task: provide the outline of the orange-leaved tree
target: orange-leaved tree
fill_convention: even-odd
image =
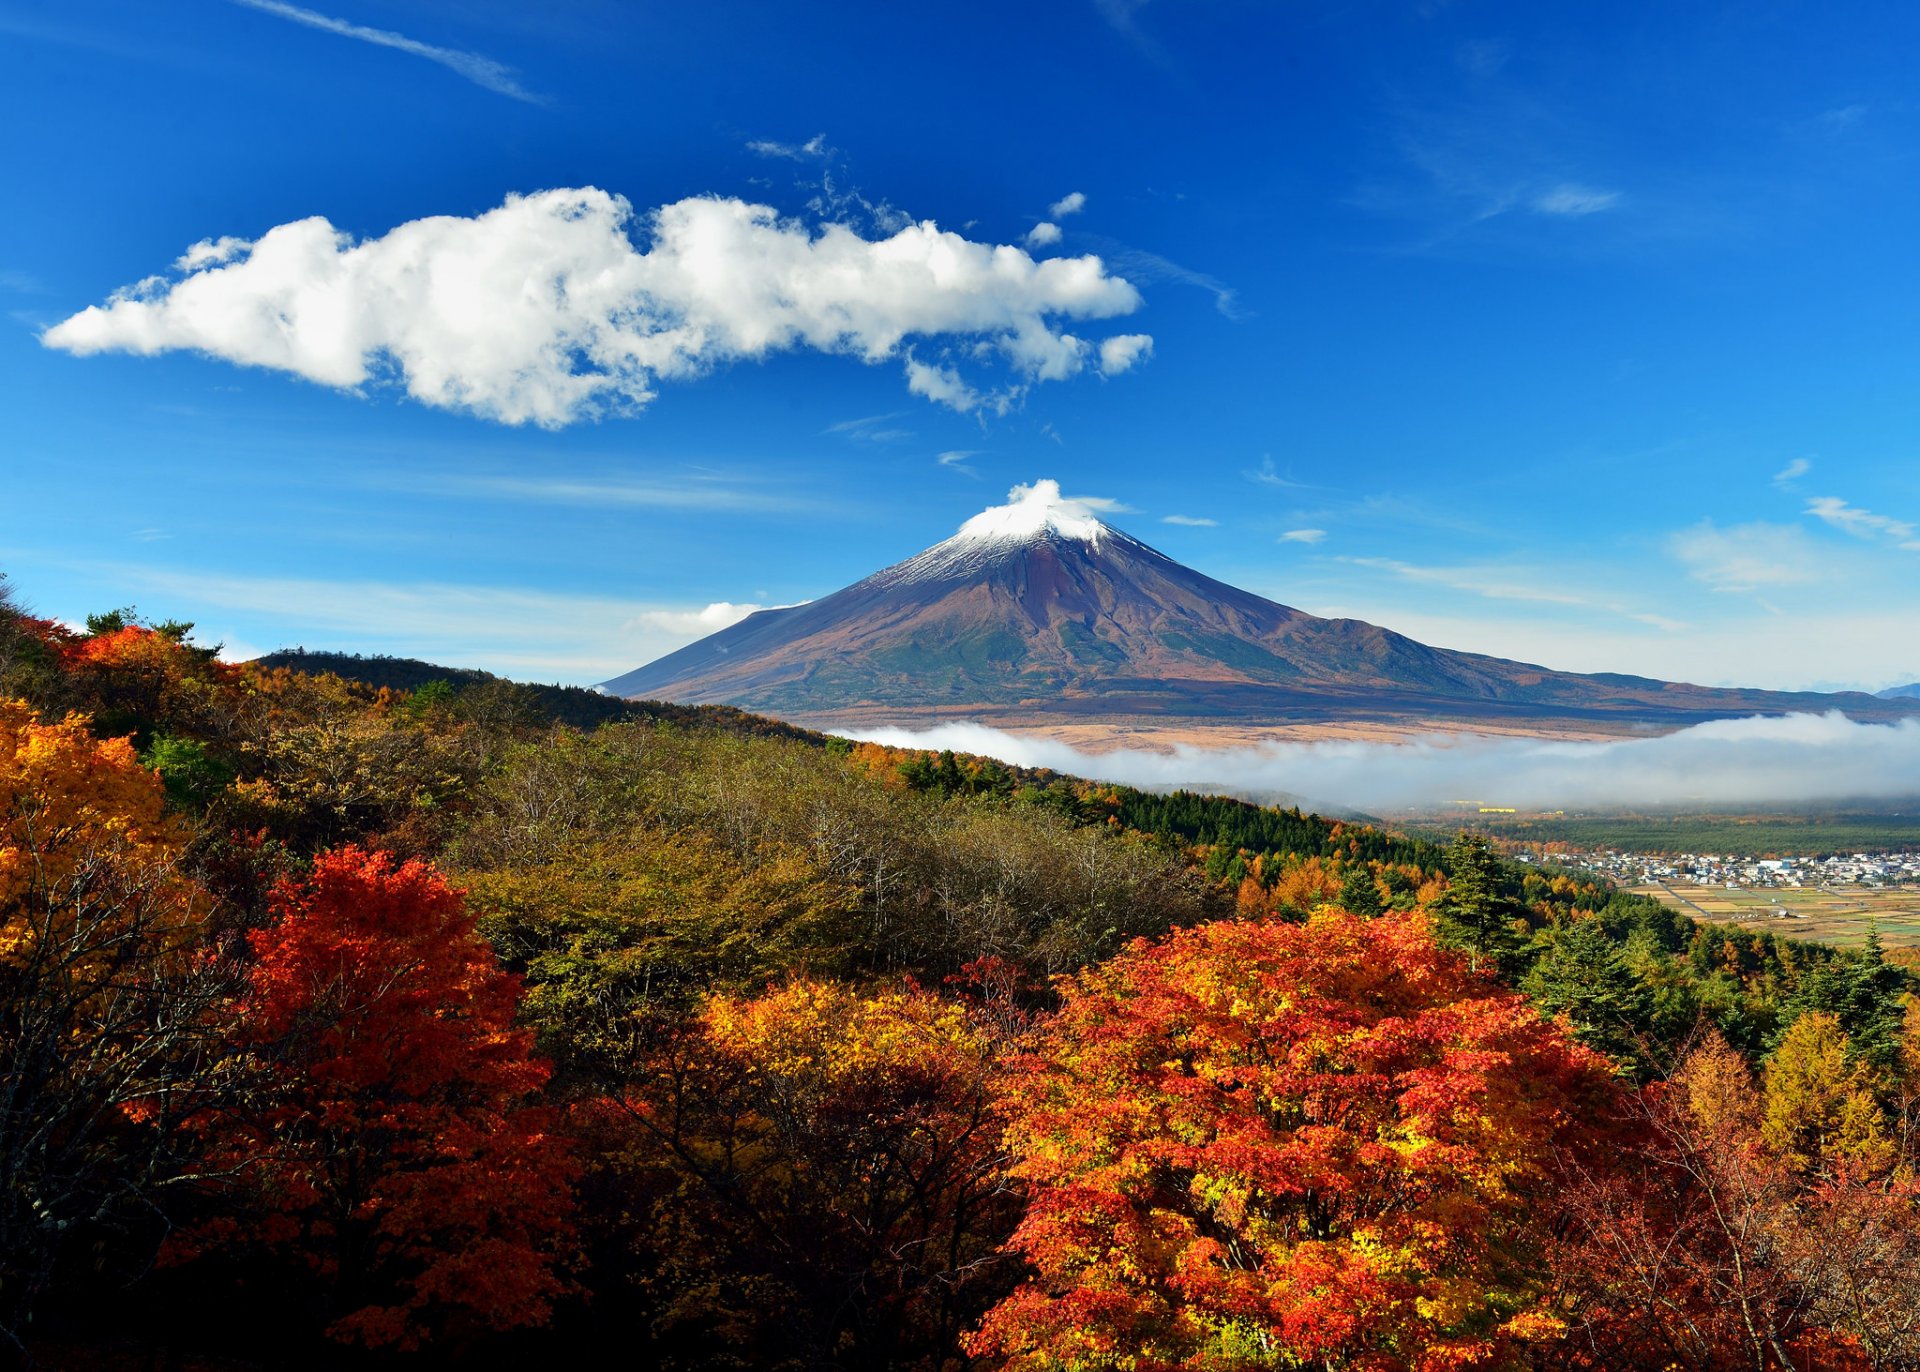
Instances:
[[[1035,1272],[969,1339],[970,1350],[1016,1368],[1462,1367],[1499,1365],[1560,1330],[1547,1310],[1530,1211],[1549,1182],[1552,1148],[1609,1113],[1615,1086],[1602,1058],[1568,1042],[1525,1003],[1435,944],[1419,915],[1364,919],[1329,907],[1300,924],[1250,920],[1202,925],[1128,951],[1061,983],[1062,1003],[1012,1087],[1012,1140],[1030,1205],[1013,1243]]]
[[[123,739],[99,741],[80,715],[46,723],[22,702],[0,700],[0,1339],[16,1335],[65,1254],[86,1251],[85,1271],[150,1260],[166,1195],[182,1188],[194,1171],[177,1124],[220,1078],[217,1020],[210,1014],[227,989],[220,965],[203,944],[206,895],[176,869],[180,835],[164,814],[162,786]]]
[[[306,1284],[328,1294],[333,1336],[374,1346],[409,1347],[546,1321],[555,1298],[565,1292],[572,1240],[569,1151],[552,1130],[550,1112],[531,1102],[549,1074],[513,1021],[518,981],[500,970],[459,896],[431,866],[349,846],[320,855],[307,878],[283,883],[272,897],[278,921],[249,935],[255,959],[240,1008],[242,1042],[253,1056],[256,1083],[249,1109],[222,1114],[214,1128],[216,1153],[231,1161],[246,1161],[252,1212],[207,1228],[192,1246],[247,1250],[256,1243],[299,1264]]]

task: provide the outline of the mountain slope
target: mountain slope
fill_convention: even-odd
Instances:
[[[949,540],[818,601],[757,614],[600,687],[611,695],[732,704],[812,723],[898,721],[964,715],[989,722],[1181,720],[1262,724],[1308,720],[1608,720],[1674,726],[1700,719],[1760,712],[1841,708],[1861,718],[1893,718],[1912,710],[1871,696],[1717,690],[1628,676],[1572,674],[1475,654],[1436,649],[1363,621],[1318,618],[1203,576],[1101,521],[1049,482],[1015,490],[1013,503],[977,515]]]

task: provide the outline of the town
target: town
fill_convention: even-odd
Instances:
[[[1759,859],[1743,856],[1707,854],[1654,855],[1610,849],[1540,852],[1522,851],[1514,854],[1519,861],[1565,866],[1605,876],[1624,887],[1678,882],[1696,886],[1719,886],[1729,889],[1797,888],[1822,889],[1840,886],[1890,887],[1920,884],[1920,851],[1885,851]]]

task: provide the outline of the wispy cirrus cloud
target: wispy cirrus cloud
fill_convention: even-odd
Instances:
[[[791,144],[769,139],[750,140],[745,146],[759,156],[797,161],[824,159],[832,155],[832,150],[826,145],[825,136],[822,132],[813,136],[802,143]]]
[[[513,68],[481,54],[426,43],[391,31],[360,25],[280,0],[230,0],[234,4],[321,31],[406,53],[441,65],[481,87],[507,97],[536,105],[547,103],[545,98],[525,88]]]
[[[1881,514],[1857,507],[1842,499],[1828,496],[1810,498],[1805,509],[1808,514],[1856,538],[1888,542],[1902,550],[1920,552],[1920,529],[1911,521]]]
[[[1174,514],[1161,517],[1161,522],[1171,525],[1183,527],[1206,528],[1218,527],[1218,521],[1211,518]]]
[[[1818,551],[1799,526],[1759,522],[1723,527],[1708,519],[1668,537],[1668,550],[1694,580],[1716,592],[1752,593],[1825,581],[1827,574]]]
[[[592,682],[606,679],[714,631],[762,607],[751,603],[724,602],[676,604],[600,595],[535,590],[513,585],[227,575],[151,565],[119,564],[85,568],[122,591],[165,606],[165,613],[197,621],[211,638],[358,651],[382,651],[535,679]]]
[[[826,434],[864,443],[882,444],[903,441],[914,436],[913,431],[900,426],[898,421],[905,417],[904,412],[895,411],[875,415],[863,416],[835,422],[827,427]]]
[[[421,218],[357,243],[320,216],[277,226],[253,242],[231,237],[196,244],[178,258],[175,278],[148,277],[44,331],[42,344],[72,353],[193,351],[355,392],[394,377],[416,401],[512,425],[557,426],[644,409],[663,382],[689,382],[727,364],[801,350],[904,365],[909,391],[957,410],[1006,412],[1037,383],[1066,380],[1091,368],[1110,376],[1146,354],[1146,334],[1094,342],[1068,331],[1066,321],[1110,319],[1141,307],[1139,290],[1094,255],[1035,260],[1018,247],[974,241],[925,221],[872,240],[837,221],[811,225],[737,198],[692,197],[659,207],[642,218],[649,242],[635,245],[635,212],[624,198],[590,187],[515,196],[479,216]],[[1001,380],[984,386],[960,367],[1000,371]]]
[[[1605,211],[1618,207],[1622,199],[1621,193],[1567,182],[1555,185],[1536,194],[1530,202],[1530,207],[1538,213],[1553,216],[1580,217]]]
[[[1148,284],[1166,282],[1193,287],[1212,295],[1218,313],[1231,320],[1243,320],[1251,314],[1242,304],[1236,289],[1214,276],[1185,266],[1158,254],[1117,244],[1110,241],[1081,235],[1079,241],[1092,241],[1116,270],[1125,273],[1129,279]]]
[[[1322,542],[1326,536],[1326,529],[1308,527],[1289,530],[1279,535],[1278,542],[1312,545]]]
[[[1530,574],[1499,569],[1447,566],[1423,566],[1389,558],[1353,556],[1339,559],[1351,565],[1387,572],[1401,579],[1469,593],[1490,599],[1521,601],[1573,606],[1587,605],[1591,603],[1585,596],[1544,585]]]
[[[366,483],[382,489],[445,497],[534,503],[591,508],[652,509],[776,514],[810,512],[824,508],[821,501],[742,483],[718,481],[676,483],[591,476],[526,476],[437,473],[429,477],[377,476]]]
[[[1277,467],[1271,454],[1263,454],[1258,467],[1243,470],[1241,474],[1246,480],[1262,485],[1285,489],[1313,489],[1309,484],[1294,479],[1290,472],[1282,473]]]
[[[1812,468],[1812,461],[1804,457],[1800,457],[1791,460],[1770,479],[1777,485],[1787,485],[1808,474]]]
[[[1415,564],[1392,558],[1344,555],[1336,560],[1352,566],[1384,572],[1406,582],[1472,595],[1486,600],[1583,610],[1591,614],[1621,618],[1672,634],[1689,626],[1677,619],[1610,598],[1560,584],[1533,568],[1497,566],[1439,566]]]

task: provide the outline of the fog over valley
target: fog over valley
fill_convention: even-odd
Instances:
[[[1712,721],[1660,736],[1599,742],[1439,733],[1410,742],[1325,741],[1220,749],[1179,746],[1168,752],[1124,749],[1096,753],[1047,739],[961,722],[923,730],[888,728],[849,731],[863,741],[988,755],[1005,762],[1146,787],[1200,787],[1265,798],[1281,792],[1309,806],[1377,812],[1423,808],[1462,799],[1529,808],[1695,805],[1797,804],[1906,797],[1920,791],[1920,719],[1887,725],[1857,723],[1833,712]]]

